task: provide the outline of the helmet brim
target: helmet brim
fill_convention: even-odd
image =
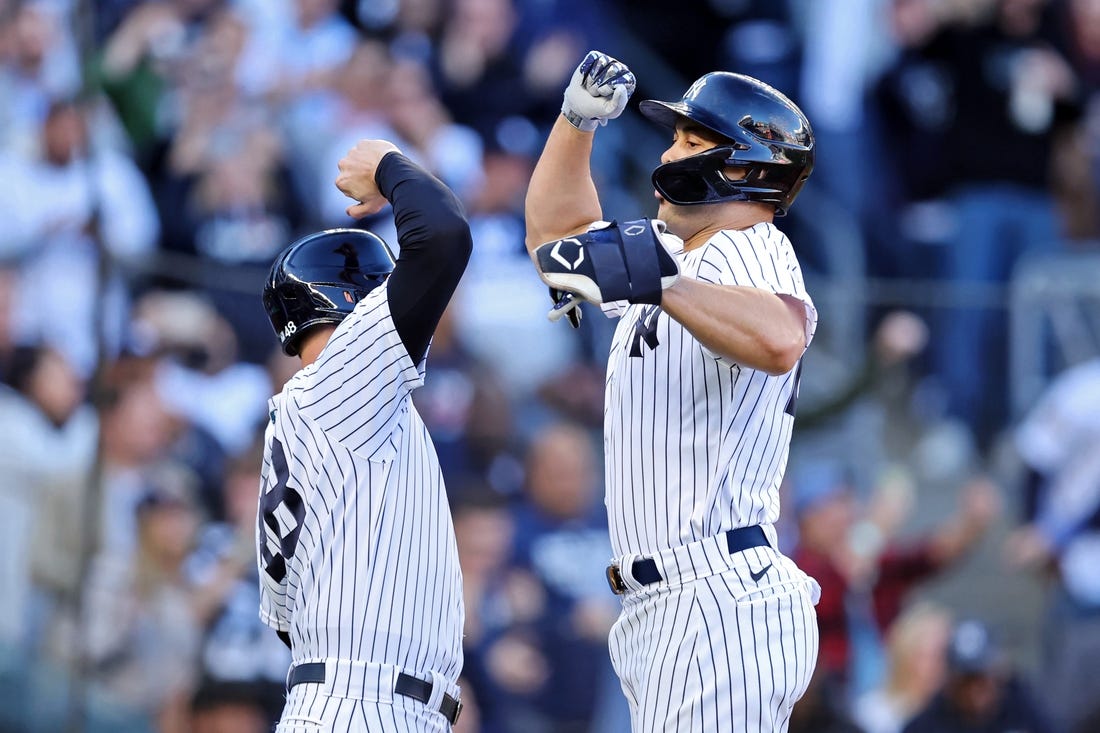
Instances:
[[[674,128],[678,119],[685,118],[690,119],[689,111],[686,105],[681,102],[667,102],[651,99],[640,101],[639,108],[640,113],[651,121],[663,127]]]
[[[706,110],[690,106],[682,101],[676,102],[666,102],[658,100],[644,100],[639,105],[639,111],[649,120],[668,129],[675,129],[677,122],[683,120],[687,120],[709,130],[723,140],[735,140],[729,134],[723,131],[721,121],[716,119]]]

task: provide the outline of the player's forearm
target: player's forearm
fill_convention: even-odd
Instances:
[[[805,308],[799,303],[756,288],[715,285],[684,276],[671,287],[664,291],[661,306],[668,314],[682,324],[707,348],[737,364],[775,375],[787,373],[794,367],[805,348]]]
[[[543,243],[585,230],[589,224],[603,218],[597,191],[591,176],[590,162],[594,133],[580,131],[559,115],[533,172],[526,197],[525,212],[527,230],[526,243],[529,252]]]
[[[472,249],[469,227],[458,199],[443,183],[403,156],[391,153],[383,158],[376,176],[380,191],[393,206],[400,251],[389,285],[388,298],[395,326],[414,364],[422,358],[438,323],[467,265]]]

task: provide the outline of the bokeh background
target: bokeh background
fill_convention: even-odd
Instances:
[[[817,132],[818,168],[781,228],[792,238],[822,322],[804,362],[791,462],[784,486],[782,547],[823,583],[819,675],[793,717],[791,731],[895,733],[927,706],[924,731],[958,730],[934,716],[965,708],[975,721],[1001,716],[1004,729],[1100,732],[1100,0],[99,0],[0,0],[0,731],[268,731],[280,708],[289,652],[257,619],[254,526],[266,401],[296,367],[279,353],[257,297],[270,260],[295,237],[323,227],[354,225],[334,184],[337,160],[361,137],[388,138],[447,182],[465,202],[474,236],[474,256],[431,347],[427,384],[414,398],[436,441],[453,506],[467,600],[464,732],[623,732],[630,726],[604,644],[618,608],[602,577],[610,553],[602,498],[602,377],[612,323],[590,308],[578,332],[545,318],[550,301],[524,253],[523,200],[528,179],[573,68],[591,47],[625,60],[639,78],[635,101],[620,119],[599,130],[593,164],[608,219],[654,214],[650,173],[669,140],[635,113],[639,98],[677,99],[695,77],[717,68],[752,74],[782,89],[806,111]],[[387,212],[361,223],[395,243]]]

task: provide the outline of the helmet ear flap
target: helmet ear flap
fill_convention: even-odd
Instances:
[[[736,148],[731,145],[711,149],[698,154],[657,166],[653,173],[652,181],[659,194],[668,202],[678,205],[693,205],[745,199],[740,195],[739,187],[745,179],[732,179],[725,173],[729,167],[752,167],[735,160]]]

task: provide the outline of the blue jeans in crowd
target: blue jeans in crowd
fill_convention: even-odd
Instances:
[[[1017,185],[992,183],[959,188],[950,198],[956,217],[955,235],[948,240],[941,264],[940,277],[955,285],[964,301],[958,305],[945,303],[933,335],[933,355],[936,371],[947,393],[948,411],[971,427],[981,445],[986,445],[1009,417],[1007,325],[1007,302],[986,304],[966,303],[968,285],[1006,285],[1021,255],[1054,252],[1062,248],[1058,221],[1052,199],[1045,191]],[[989,292],[982,288],[973,288],[970,294]]]

